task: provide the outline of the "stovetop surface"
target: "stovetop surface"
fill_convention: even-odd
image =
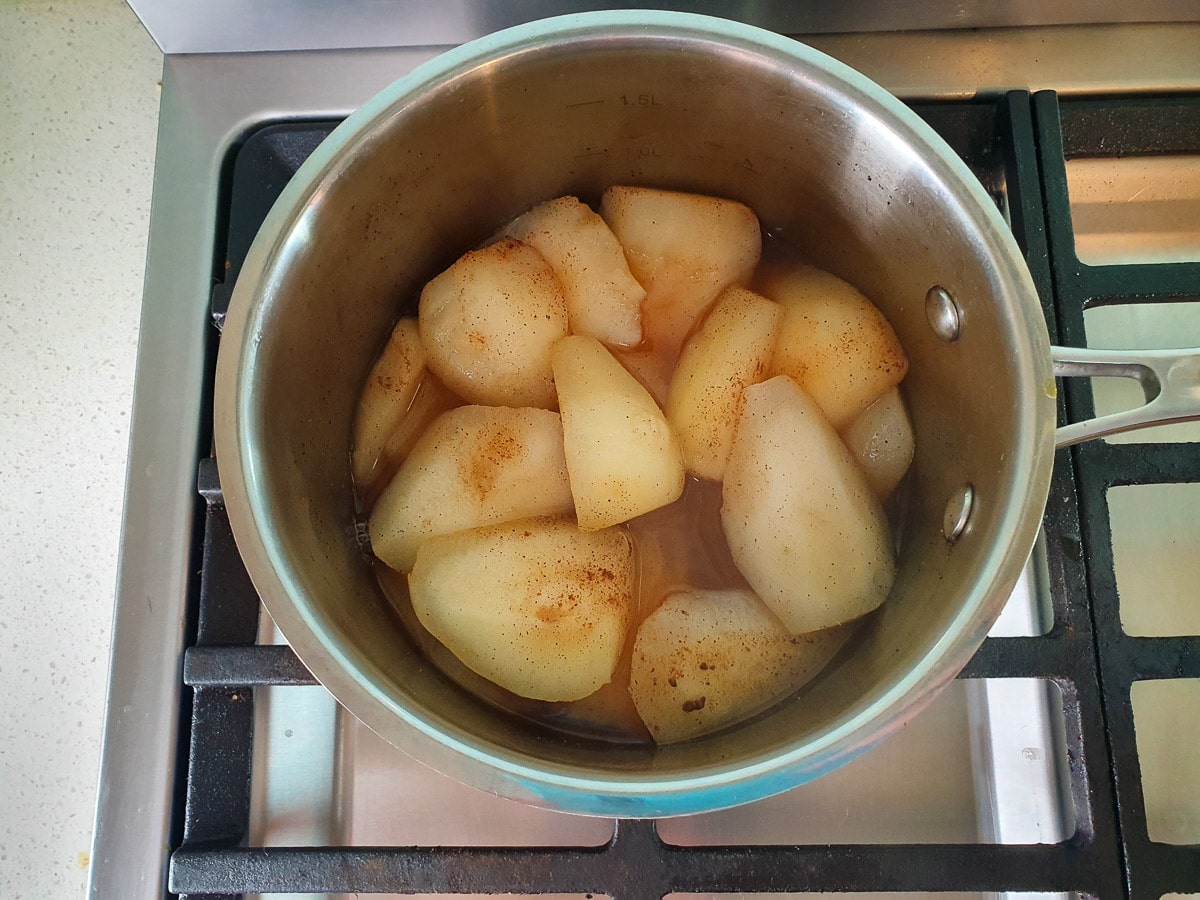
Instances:
[[[185,655],[184,680],[192,689],[181,836],[170,867],[172,890],[209,896],[247,891],[604,893],[614,897],[737,892],[905,891],[910,896],[1119,896],[1128,884],[1139,896],[1200,886],[1195,848],[1150,841],[1144,798],[1129,770],[1139,765],[1128,692],[1137,680],[1195,678],[1194,640],[1172,636],[1129,638],[1122,629],[1111,578],[1114,553],[1106,502],[1109,487],[1196,478],[1200,459],[1186,447],[1111,442],[1060,452],[1040,548],[1001,623],[959,681],[897,737],[841,771],[782,796],[721,813],[650,823],[577,818],[533,809],[458,786],[403,756],[336,707],[277,638],[240,564],[223,511],[215,465],[203,459],[199,484],[207,502],[194,644]],[[1106,263],[1102,228],[1079,246],[1101,265],[1082,265],[1072,228],[1066,178],[1075,160],[1195,152],[1200,106],[1193,100],[1061,103],[1053,94],[1015,92],[995,101],[914,105],[964,158],[1007,214],[1039,288],[1052,338],[1083,344],[1084,313],[1116,301],[1175,300],[1196,277],[1196,265],[1171,261]],[[236,152],[212,315],[219,324],[249,243],[281,187],[336,121],[263,125]],[[1071,384],[1063,398],[1077,418],[1094,405],[1087,386]],[[1181,440],[1177,425],[1160,439]],[[1121,401],[1103,394],[1098,405]]]
[[[1200,545],[1197,425],[1180,425],[1059,453],[1042,548],[1005,617],[958,684],[927,714],[930,732],[961,733],[969,721],[990,723],[987,740],[928,749],[907,734],[879,748],[876,772],[848,770],[813,784],[798,806],[783,798],[712,816],[648,824],[566,819],[472,793],[458,799],[473,815],[445,816],[447,790],[467,791],[409,762],[341,712],[285,647],[277,646],[236,555],[209,455],[206,395],[216,340],[208,302],[217,313],[271,194],[263,191],[256,212],[234,220],[235,171],[263,128],[283,121],[309,136],[269,152],[259,184],[277,191],[322,131],[437,48],[171,58],[166,63],[104,757],[91,882],[95,897],[157,897],[171,890],[218,896],[273,889],[313,893],[454,891],[605,892],[618,896],[836,890],[886,891],[885,896],[1153,896],[1200,891],[1200,763],[1189,749],[1200,743],[1199,622],[1187,549]],[[923,109],[1002,203],[1026,251],[1055,339],[1074,346],[1199,346],[1200,244],[1200,82],[1191,50],[1200,31],[1182,25],[829,37],[812,41],[902,95],[944,99]],[[1130,405],[1123,383],[1068,384],[1063,401],[1073,418]],[[1074,95],[999,96],[988,85],[1045,84]],[[1035,791],[989,790],[1040,772]],[[953,788],[938,800],[922,792],[922,778]],[[230,737],[231,756],[204,738],[214,728]],[[1007,721],[996,713],[1016,704],[1037,712]],[[1077,95],[1121,93],[1112,103]],[[851,785],[874,801],[852,799]]]

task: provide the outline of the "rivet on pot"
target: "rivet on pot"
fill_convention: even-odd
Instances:
[[[952,295],[943,287],[935,285],[926,294],[926,310],[927,318],[932,329],[937,336],[948,343],[956,341],[960,335],[960,310]]]
[[[972,484],[966,484],[958,489],[951,495],[946,504],[943,517],[943,535],[948,542],[953,543],[961,536],[967,525],[973,505],[974,491]]]

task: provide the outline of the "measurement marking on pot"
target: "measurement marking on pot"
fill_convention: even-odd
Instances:
[[[622,105],[628,106],[657,107],[663,105],[658,102],[653,94],[643,93],[644,94],[632,95],[623,94],[618,97]]]
[[[604,99],[597,99],[593,100],[576,102],[566,105],[565,108],[569,109],[602,104],[606,102]]]

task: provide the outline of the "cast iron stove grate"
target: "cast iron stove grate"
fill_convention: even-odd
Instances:
[[[1086,898],[1156,900],[1164,893],[1200,891],[1200,847],[1157,844],[1148,838],[1129,687],[1140,679],[1200,678],[1200,637],[1133,638],[1120,630],[1106,490],[1115,485],[1200,481],[1200,449],[1190,444],[1116,445],[1096,442],[1058,453],[1044,523],[1054,626],[1043,636],[989,638],[962,675],[974,678],[1036,678],[1054,680],[1063,695],[1074,834],[1056,845],[961,844],[680,847],[660,841],[653,821],[619,821],[610,843],[594,848],[247,847],[255,686],[312,684],[314,680],[286,646],[255,646],[260,606],[232,540],[213,459],[200,459],[199,489],[205,500],[201,575],[195,603],[195,639],[185,652],[183,676],[192,706],[181,710],[187,755],[179,767],[178,842],[169,861],[169,891],[185,896],[217,898],[256,892],[371,893],[587,893],[627,900],[684,892],[914,891],[1073,892]],[[1006,210],[1037,284],[1053,341],[1084,346],[1083,310],[1098,303],[1170,301],[1200,295],[1200,263],[1085,267],[1076,256],[1067,195],[1065,157],[1200,152],[1200,100],[1190,98],[1061,101],[1051,92],[1014,92],[994,99],[917,105],[915,109],[958,151]],[[229,201],[224,279],[214,287],[212,314],[219,327],[246,249],[283,184],[337,122],[272,124],[256,130],[236,152]],[[1091,387],[1075,379],[1059,399],[1060,412],[1078,418],[1092,413]]]

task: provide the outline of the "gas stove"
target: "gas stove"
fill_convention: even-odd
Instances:
[[[1007,609],[962,678],[898,735],[843,769],[786,794],[724,812],[651,822],[580,818],[535,809],[465,788],[421,766],[370,733],[315,683],[262,612],[230,533],[210,443],[211,385],[220,324],[246,251],[275,196],[324,135],[370,95],[437,52],[436,46],[392,49],[170,56],[166,64],[91,893],[100,898],[455,894],[604,895],[616,898],[840,893],[855,896],[1154,898],[1200,892],[1200,616],[1188,575],[1187,549],[1200,543],[1200,425],[1176,425],[1059,451],[1042,538]],[[1004,212],[1029,262],[1054,341],[1070,346],[1200,346],[1200,123],[1200,28],[1166,25],[833,35],[805,40],[867,73],[906,101],[959,152]],[[1076,380],[1064,389],[1059,414],[1075,419],[1132,405],[1124,384]]]

